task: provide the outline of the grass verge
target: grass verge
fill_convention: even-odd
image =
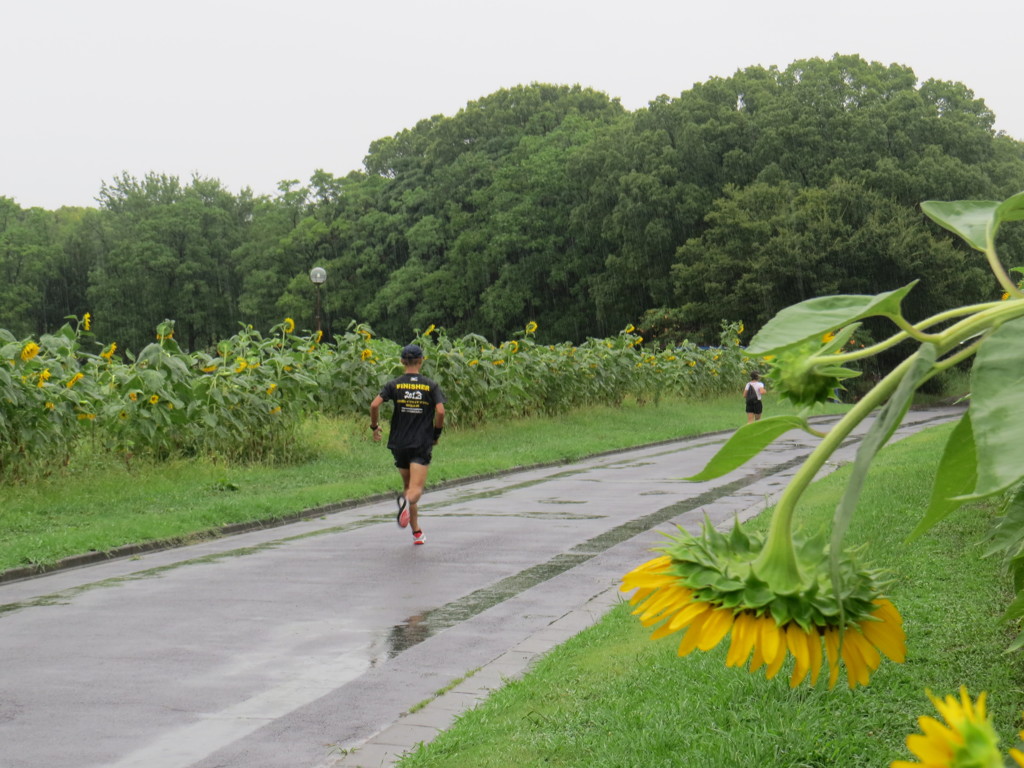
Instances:
[[[82,449],[66,470],[37,482],[0,488],[0,571],[24,565],[51,564],[67,556],[162,540],[186,540],[231,524],[275,520],[306,510],[396,490],[397,475],[386,447],[372,442],[367,420],[312,419],[305,424],[302,440],[311,460],[292,466],[234,466],[203,459],[124,465],[107,456]],[[596,453],[737,427],[744,422],[742,399],[738,396],[696,403],[672,400],[653,405],[626,404],[618,408],[599,407],[557,417],[495,422],[474,429],[446,431],[436,452],[429,479],[434,484],[536,464],[575,460]],[[766,407],[770,415],[792,412],[785,404],[770,401]]]
[[[787,667],[772,681],[724,666],[726,646],[680,659],[675,656],[678,635],[653,643],[623,603],[596,625],[546,655],[526,677],[503,688],[433,741],[401,761],[400,768],[505,768],[510,765],[594,768],[705,766],[712,768],[825,768],[882,767],[897,759],[910,759],[904,737],[918,730],[917,715],[936,715],[924,689],[944,697],[965,684],[973,695],[988,690],[990,710],[1006,747],[1017,744],[1024,664],[1021,654],[1003,654],[1012,634],[998,619],[1012,594],[996,562],[979,557],[992,510],[979,507],[964,510],[911,545],[903,542],[925,508],[938,457],[951,426],[931,429],[885,450],[872,469],[847,544],[867,546],[870,562],[891,572],[890,594],[905,618],[909,658],[902,666],[885,661],[866,689],[847,690],[844,679],[830,692],[823,679],[816,688],[789,689]],[[800,522],[809,529],[827,527],[849,471],[842,469],[811,487],[800,509]],[[748,524],[759,530],[767,525],[764,515]]]

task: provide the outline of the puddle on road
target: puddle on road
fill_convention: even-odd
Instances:
[[[387,656],[391,658],[441,631],[470,618],[530,588],[583,563],[617,544],[632,538],[682,514],[695,511],[712,503],[725,496],[733,494],[769,475],[795,468],[804,462],[804,458],[800,457],[769,468],[764,468],[730,483],[707,491],[697,496],[619,525],[574,547],[567,553],[559,554],[544,563],[531,567],[443,606],[420,613],[391,628],[387,640]]]
[[[552,578],[589,559],[594,555],[579,553],[563,553],[542,564],[531,567],[443,606],[418,614],[395,626],[389,631],[387,655],[390,659],[403,651],[441,631],[464,621],[519,594],[529,588]]]

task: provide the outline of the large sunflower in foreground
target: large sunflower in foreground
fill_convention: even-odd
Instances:
[[[889,768],[1003,768],[1004,763],[998,748],[998,737],[986,712],[984,691],[973,703],[965,687],[961,687],[959,700],[951,695],[941,700],[928,692],[929,697],[946,723],[931,717],[922,716],[917,720],[923,733],[909,735],[906,740],[907,747],[921,762],[894,761]],[[1019,766],[1024,766],[1024,753],[1012,748],[1010,755]]]
[[[837,600],[822,543],[814,540],[800,543],[799,552],[794,548],[796,583],[788,572],[780,579],[763,542],[735,527],[729,536],[723,535],[706,523],[702,536],[694,536],[681,529],[670,545],[657,550],[664,553],[623,576],[622,592],[635,591],[630,600],[643,626],[656,626],[652,640],[683,631],[677,654],[684,656],[695,650],[710,651],[731,634],[726,666],[747,666],[752,674],[764,666],[769,680],[777,675],[790,655],[794,660],[789,686],[795,687],[806,680],[813,686],[827,663],[830,689],[836,684],[841,666],[845,667],[848,686],[868,685],[871,673],[879,667],[882,654],[896,662],[904,662],[906,650],[902,619],[893,604],[883,596],[874,572],[859,569],[848,556],[839,564],[843,598]]]

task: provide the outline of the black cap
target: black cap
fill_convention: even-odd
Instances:
[[[414,360],[423,358],[423,351],[421,347],[415,344],[411,344],[404,347],[401,351],[401,360]]]

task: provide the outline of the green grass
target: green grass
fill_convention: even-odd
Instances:
[[[16,486],[0,486],[0,571],[29,564],[51,564],[67,556],[94,551],[108,551],[118,546],[171,539],[187,540],[229,524],[278,519],[306,510],[397,490],[398,477],[386,447],[372,442],[367,418],[359,420],[310,419],[302,434],[304,452],[314,458],[292,466],[231,466],[206,460],[124,464],[83,447],[68,467],[48,478]],[[698,403],[665,400],[659,406],[627,404],[619,408],[600,407],[561,416],[490,423],[479,428],[445,431],[430,471],[431,485],[533,464],[575,460],[595,453],[741,426],[745,419],[742,398],[737,396]],[[792,412],[786,405],[769,400],[768,414]]]
[[[902,666],[885,661],[866,688],[848,691],[844,679],[830,692],[823,679],[816,688],[789,689],[787,668],[773,681],[724,666],[726,643],[716,650],[679,659],[674,655],[679,635],[654,643],[623,603],[592,628],[552,651],[522,680],[514,681],[464,716],[449,730],[399,763],[404,768],[505,768],[510,765],[601,768],[689,766],[715,768],[769,768],[882,767],[897,759],[911,759],[903,740],[917,729],[916,716],[935,714],[924,689],[945,696],[966,685],[973,695],[985,689],[1005,748],[1017,744],[1024,676],[1021,654],[1003,654],[1012,634],[997,618],[1012,595],[996,563],[979,557],[992,511],[982,508],[966,509],[911,545],[902,543],[925,507],[937,457],[951,426],[933,429],[886,449],[871,472],[847,544],[868,544],[870,562],[891,572],[889,592],[904,617],[908,640],[908,660]],[[799,511],[801,523],[811,530],[827,525],[849,472],[843,469],[811,487]],[[763,516],[749,524],[757,530],[766,526]]]

